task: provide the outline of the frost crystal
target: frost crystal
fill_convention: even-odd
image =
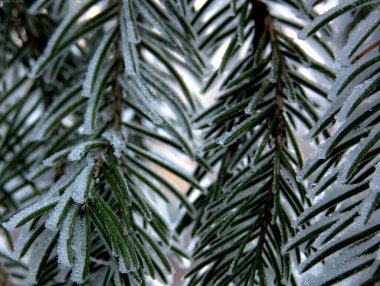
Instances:
[[[95,163],[91,160],[89,160],[89,162],[86,167],[83,168],[83,169],[73,182],[68,189],[72,193],[72,197],[75,202],[79,204],[84,204],[87,199],[89,191],[90,188],[93,182],[92,180],[92,176],[95,168]]]
[[[336,245],[338,245],[344,241],[348,239],[346,235],[341,235],[325,244],[316,252],[311,255],[300,264],[299,267],[298,271],[301,271],[307,267],[309,263],[319,256],[329,252],[329,251],[334,249]],[[365,226],[354,224],[352,224],[350,228],[345,231],[349,232],[350,236],[354,237],[363,232],[365,232],[372,228],[378,224],[378,217],[372,217],[369,221]]]
[[[350,58],[352,57],[352,53],[360,46],[357,45],[361,43],[368,32],[376,29],[380,24],[380,9],[374,9],[371,13],[366,19],[362,21],[355,27],[354,31],[350,33],[350,36],[348,41],[343,49],[337,53],[336,57],[339,62],[348,67],[351,63]]]
[[[65,217],[60,233],[58,241],[57,251],[58,255],[58,262],[62,265],[66,267],[71,267],[72,265],[70,261],[69,254],[71,246],[72,245],[68,245],[70,241],[70,230],[72,222],[74,218],[75,212],[75,207],[71,207]]]
[[[115,33],[116,32],[107,32],[96,51],[89,64],[86,75],[83,85],[82,96],[90,98],[91,97],[94,90],[95,85],[95,81],[97,78],[101,63],[102,59],[100,58],[103,57],[107,50]]]
[[[44,198],[28,207],[20,212],[11,217],[9,221],[5,223],[3,223],[3,225],[8,231],[12,231],[27,218],[42,210],[50,207],[54,205],[58,202],[58,198],[56,197],[46,197],[48,198]]]
[[[50,216],[46,221],[45,223],[46,227],[47,228],[51,230],[56,230],[60,221],[63,217],[65,215],[65,211],[69,205],[71,197],[71,194],[73,190],[69,187],[59,199],[59,202],[55,207]]]
[[[351,193],[351,197],[360,184],[347,185],[336,183],[332,185],[325,191],[325,193],[324,197],[319,200],[310,207],[303,213],[294,221],[293,220],[292,226],[295,227],[311,218],[313,213],[314,212],[320,208],[323,208],[329,202],[338,200],[345,196],[349,197]]]
[[[42,162],[45,166],[49,167],[53,167],[59,163],[61,161],[66,158],[70,151],[69,147],[54,154],[46,159]]]
[[[362,98],[367,94],[369,94],[375,90],[377,86],[380,76],[378,75],[377,75],[361,84],[357,86],[355,86],[352,92],[348,98],[345,101],[340,111],[336,116],[336,120],[342,122],[344,122],[347,118],[355,109],[360,102],[360,101],[365,99],[366,98]]]
[[[349,178],[352,172],[352,168],[359,162],[356,161],[360,160],[362,153],[367,149],[372,147],[378,140],[378,138],[380,134],[380,124],[379,124],[370,132],[369,136],[364,139],[352,150],[347,154],[346,160],[341,174],[339,179],[343,182],[346,182]]]
[[[93,134],[95,128],[98,110],[98,105],[100,101],[102,93],[102,82],[106,79],[108,72],[109,68],[105,68],[100,71],[100,74],[99,79],[95,85],[95,89],[88,101],[86,110],[84,118],[83,130],[82,133],[88,135]]]
[[[76,222],[74,229],[73,236],[73,243],[72,247],[74,256],[74,263],[71,275],[71,280],[79,284],[83,283],[83,274],[85,269],[86,251],[86,247],[88,247],[86,241],[86,224],[85,217],[77,217]]]
[[[373,174],[370,183],[370,187],[371,191],[372,191],[376,193],[380,193],[380,162],[378,163],[377,163],[375,172]]]
[[[86,150],[86,145],[87,147],[88,142],[84,142],[79,144],[71,150],[68,156],[68,159],[71,161],[77,161],[83,158],[84,155]]]
[[[295,245],[304,239],[304,237],[309,236],[313,233],[317,233],[322,229],[328,224],[334,222],[339,218],[335,216],[330,216],[325,218],[323,219],[325,220],[321,220],[314,223],[308,227],[304,229],[303,229],[294,237],[288,240],[286,244],[282,248],[281,253],[284,255]]]
[[[124,140],[123,139],[121,133],[113,129],[105,132],[102,136],[108,140],[111,144],[114,149],[114,155],[119,158],[121,157],[122,151],[124,151],[126,149],[126,145]]]
[[[337,77],[334,84],[330,90],[329,89],[328,99],[334,100],[346,90],[348,86],[352,83],[357,81],[360,79],[360,75],[364,72],[370,70],[371,66],[375,65],[379,60],[379,56],[376,54],[367,62],[358,61],[352,65],[348,67],[343,68],[339,70]],[[353,75],[357,75],[354,78]]]
[[[135,44],[129,40],[128,35],[125,21],[122,20],[124,19],[120,19],[120,24],[121,40],[121,46],[122,54],[124,58],[125,70],[126,74],[132,76],[139,76],[139,69],[138,56]]]
[[[338,165],[336,168],[325,176],[316,184],[308,191],[307,196],[310,198],[314,198],[314,196],[320,193],[326,189],[331,183],[333,183],[336,177],[340,171],[340,167]]]
[[[86,152],[89,148],[94,147],[102,146],[102,142],[99,140],[93,140],[91,141],[87,141],[79,144],[72,148],[69,154],[68,155],[68,159],[71,161],[77,161],[81,160],[84,156]]]
[[[36,280],[38,271],[40,268],[42,261],[43,263],[44,258],[47,253],[47,251],[55,236],[55,233],[48,230],[45,230],[41,235],[37,241],[33,244],[33,248],[30,257],[30,261],[33,262],[29,264],[29,271],[27,279],[28,282],[33,284],[37,282]]]
[[[133,7],[132,0],[125,0],[124,3],[124,15],[126,23],[125,24],[128,37],[128,41],[132,43],[139,43],[140,39],[136,25],[134,17],[135,13]]]

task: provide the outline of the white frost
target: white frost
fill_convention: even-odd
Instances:
[[[73,218],[74,220],[75,211],[75,207],[71,207],[65,217],[60,233],[58,241],[57,251],[58,255],[58,263],[66,267],[71,267],[72,265],[69,258],[69,251],[68,249],[72,246],[68,244],[70,236],[70,229]]]
[[[109,130],[102,134],[102,136],[108,140],[114,149],[114,155],[119,158],[121,157],[122,152],[126,149],[126,145],[124,140],[120,132],[117,131],[113,129],[111,130]]]
[[[56,230],[58,226],[60,219],[62,219],[65,210],[70,202],[72,190],[71,188],[68,188],[59,199],[59,202],[55,207],[49,217],[46,221],[45,224],[46,228],[52,230]]]
[[[125,71],[127,75],[134,76],[139,76],[139,69],[138,56],[136,48],[135,43],[129,41],[129,39],[130,35],[128,34],[125,21],[122,20],[124,19],[120,19],[121,46],[122,54],[124,58]]]
[[[363,38],[369,30],[375,30],[379,26],[380,22],[380,9],[374,9],[365,19],[360,22],[350,34],[349,40],[347,42],[344,48],[337,53],[336,58],[342,65],[349,66],[351,63],[350,58],[351,58],[350,54],[353,52],[357,44],[362,41]]]
[[[46,159],[42,161],[43,165],[44,165],[48,167],[53,167],[59,163],[62,159],[66,158],[70,151],[70,148],[66,148],[66,149],[61,150],[55,153]]]
[[[83,168],[83,169],[76,178],[72,184],[68,188],[72,195],[71,195],[74,201],[79,204],[83,204],[87,200],[89,189],[90,191],[91,186],[93,183],[92,176],[95,169],[95,165],[93,161],[94,160],[89,159],[87,166]]]
[[[364,93],[371,92],[376,89],[377,85],[374,85],[374,82],[378,82],[380,78],[380,75],[376,75],[370,79],[359,85],[354,87],[353,90],[349,96],[345,101],[340,111],[336,116],[336,120],[340,122],[344,122],[348,117],[355,109],[355,105],[357,105],[360,101]]]
[[[379,193],[380,191],[380,162],[378,163],[377,163],[375,172],[373,174],[370,183],[370,187],[371,191],[376,192],[374,193]]]
[[[83,85],[82,96],[90,98],[91,97],[94,90],[95,85],[95,81],[99,74],[100,67],[99,66],[101,58],[106,51],[108,49],[112,39],[115,34],[115,32],[107,32],[103,39],[96,50],[94,56],[92,57],[87,69],[87,71]]]
[[[73,245],[72,245],[74,260],[73,267],[71,275],[71,280],[79,284],[83,283],[83,274],[85,269],[86,249],[88,247],[86,241],[86,224],[85,217],[77,217],[74,229],[73,236]]]
[[[374,128],[373,128],[369,135],[364,139],[352,150],[347,154],[344,166],[341,174],[339,178],[340,182],[346,182],[351,174],[351,171],[353,167],[361,157],[364,151],[365,152],[369,147],[370,149],[372,145],[373,147],[374,142],[377,142],[380,134],[380,124],[379,124]]]
[[[3,223],[3,226],[9,231],[13,231],[17,226],[20,223],[25,219],[30,216],[42,209],[54,204],[58,203],[58,198],[56,197],[46,197],[28,207],[11,217],[9,221],[5,223]]]

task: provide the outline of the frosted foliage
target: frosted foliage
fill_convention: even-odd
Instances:
[[[79,144],[71,150],[68,156],[68,159],[71,161],[77,161],[83,158],[84,155],[86,150],[86,145],[87,147],[88,142],[84,142],[84,143]]]
[[[66,209],[67,209],[68,205],[70,202],[72,192],[72,188],[68,188],[59,199],[59,202],[55,207],[49,217],[46,221],[45,224],[46,228],[50,229],[51,230],[56,230],[60,221],[60,220],[63,216]]]
[[[230,4],[229,13],[230,17],[234,17],[236,14],[236,10],[237,0],[232,0],[231,2],[230,0]]]
[[[118,286],[122,286],[125,284],[122,281],[121,277],[117,270],[114,270],[113,280],[115,285]]]
[[[13,252],[11,253],[11,257],[16,260],[20,259],[21,252],[26,243],[30,237],[31,233],[29,230],[31,223],[32,222],[28,222],[22,229],[17,239],[17,241],[15,244],[15,248]]]
[[[351,170],[354,165],[361,156],[364,150],[371,146],[374,142],[378,141],[377,137],[378,138],[380,134],[380,124],[379,124],[374,128],[373,128],[369,135],[369,136],[364,139],[352,150],[347,154],[344,166],[341,174],[339,178],[340,181],[345,182],[348,180],[351,173]]]
[[[367,196],[366,196],[362,202],[361,207],[359,220],[358,218],[357,223],[359,224],[365,224],[370,214],[372,207],[376,201],[377,197],[378,194],[370,192]]]
[[[335,6],[327,11],[321,15],[317,17],[298,34],[299,39],[304,40],[314,31],[314,29],[321,25],[324,22],[329,20],[331,16],[340,12],[347,8],[347,6],[358,6],[354,8],[356,8],[371,3],[375,3],[380,2],[379,0],[369,0],[358,5],[359,4],[354,4],[355,1],[351,0],[341,0],[340,2],[339,0],[339,5]]]
[[[292,246],[303,239],[306,236],[311,234],[319,229],[323,228],[327,223],[333,222],[339,219],[339,216],[334,215],[330,215],[332,216],[327,217],[322,220],[318,221],[314,223],[308,227],[303,229],[294,237],[288,240],[286,244],[282,248],[282,254],[285,255]]]
[[[85,268],[86,251],[86,247],[88,247],[86,243],[86,224],[85,217],[77,217],[74,229],[73,236],[73,242],[72,247],[74,260],[73,267],[70,279],[78,284],[83,283],[83,275]]]
[[[256,108],[258,101],[259,103],[260,98],[261,98],[266,94],[261,90],[260,90],[254,94],[251,99],[249,103],[245,109],[245,113],[250,115],[254,113],[254,111]]]
[[[83,169],[75,179],[68,189],[71,192],[74,202],[81,204],[85,203],[86,200],[88,195],[89,190],[93,182],[92,177],[93,172],[95,167],[95,165],[93,161],[89,161],[88,165],[85,167]]]
[[[162,125],[164,121],[160,114],[155,111],[150,109],[148,106],[140,104],[141,103],[136,103],[137,105],[143,112],[154,124],[158,125]]]
[[[66,173],[62,176],[61,176],[57,182],[53,184],[48,193],[49,196],[53,196],[59,193],[62,193],[66,188],[70,186],[70,185],[74,179],[75,175],[79,172],[81,166],[79,165],[70,165],[65,168]]]
[[[92,95],[89,99],[87,103],[87,106],[86,111],[84,116],[83,133],[84,134],[89,135],[93,134],[95,127],[97,110],[96,105],[97,101],[98,102],[100,94],[101,82],[105,75],[105,71],[103,69],[100,76],[99,77],[100,79],[96,85],[95,90]]]
[[[119,158],[121,157],[122,152],[126,149],[126,145],[121,133],[117,131],[112,129],[105,132],[102,136],[108,140],[111,144],[114,149],[114,155]]]
[[[221,136],[217,139],[217,144],[223,146],[227,146],[233,144],[239,137],[239,129],[244,128],[245,125],[249,124],[250,121],[252,121],[252,117],[248,118],[244,121],[238,125],[234,125],[231,130],[231,131],[226,132]],[[236,137],[231,141],[230,141],[232,137]],[[229,141],[231,142],[226,142]]]
[[[319,160],[324,158],[325,157],[325,153],[323,149],[322,150],[323,145],[319,148],[318,148],[312,152],[305,163],[305,164],[302,170],[296,178],[298,182],[301,182],[309,171],[310,171],[310,169],[314,167],[314,166]],[[313,196],[312,193],[309,195]]]
[[[92,146],[96,145],[101,144],[101,141],[94,140],[92,141],[87,141],[79,144],[72,148],[69,154],[68,155],[68,159],[71,161],[77,161],[81,160],[84,156],[87,150]]]
[[[126,264],[122,256],[120,256],[119,261],[119,271],[122,273],[126,273],[130,272],[130,267],[128,267],[128,270]],[[130,258],[131,257],[127,258],[130,259]]]
[[[88,66],[86,76],[83,84],[82,95],[84,97],[89,97],[93,96],[92,93],[94,89],[94,83],[95,79],[93,78],[97,76],[97,70],[99,70],[99,66],[100,59],[102,55],[105,51],[109,44],[111,37],[113,37],[114,33],[108,32],[104,37],[91,60]]]
[[[351,64],[350,58],[350,54],[352,53],[356,46],[362,39],[367,32],[367,31],[376,29],[380,23],[380,8],[373,10],[370,15],[363,20],[355,27],[354,31],[350,33],[350,36],[348,41],[343,49],[337,53],[336,59],[343,65],[347,66]]]
[[[278,80],[279,73],[279,69],[276,57],[274,55],[272,59],[271,67],[269,75],[269,82],[274,83],[276,83]]]
[[[372,108],[374,102],[370,102],[360,106],[344,123],[334,134],[333,136],[328,139],[309,157],[308,161],[314,161],[318,159],[325,159],[328,154],[326,153],[331,152],[331,145],[336,143],[337,138],[343,138],[346,140],[350,139],[354,135],[358,135],[351,129],[356,126],[355,121],[366,112]],[[361,124],[361,128],[376,118],[378,115],[374,114]],[[307,162],[303,170],[300,175],[303,176],[310,166],[311,163]],[[359,129],[360,133],[363,129]],[[354,124],[354,126],[351,125]],[[349,162],[351,161],[346,161]]]
[[[132,43],[136,43],[140,42],[140,40],[134,17],[135,13],[134,14],[133,3],[132,5],[133,0],[124,0],[124,14],[126,25],[126,29],[128,37],[128,41]]]
[[[307,196],[312,199],[313,199],[315,195],[319,193],[325,188],[326,184],[332,180],[340,171],[340,167],[336,167],[335,169],[324,176],[318,183],[313,185],[311,189],[308,191]]]
[[[363,64],[361,61],[357,61],[355,64],[348,66],[350,67],[345,67],[339,70],[335,81],[328,93],[328,99],[334,101],[337,97],[342,91],[343,86],[347,84],[348,82],[349,77]]]
[[[68,154],[70,149],[67,148],[55,153],[51,156],[46,159],[42,162],[45,166],[50,167],[54,167],[61,159],[66,157]]]
[[[316,279],[311,281],[307,285],[313,286],[324,285],[329,281],[332,280],[339,275],[351,270],[355,270],[363,264],[371,261],[375,259],[375,254],[370,254],[368,255],[363,255],[359,257],[350,260],[350,261],[342,263],[339,258],[335,259],[333,263],[328,263],[324,269],[323,275],[320,279]],[[365,277],[370,278],[367,273],[358,272],[356,275],[360,275],[362,281]],[[370,273],[374,272],[372,270]]]
[[[375,192],[376,193],[380,193],[380,162],[378,163],[377,163],[375,171],[372,176],[370,183],[370,187],[371,191]]]
[[[60,108],[60,106],[61,106],[67,102],[69,98],[70,98],[77,93],[78,88],[81,85],[77,84],[63,92],[62,94],[58,96],[45,112],[43,114],[39,122],[33,130],[33,133],[36,133],[40,129],[42,124],[45,124],[46,120],[54,113],[56,112],[54,111]]]
[[[89,135],[93,134],[94,130],[92,122],[92,118],[94,105],[94,100],[90,100],[93,98],[89,98],[91,99],[89,100],[85,114],[83,128],[82,134]]]
[[[347,235],[349,234],[349,236],[354,236],[374,227],[374,226],[378,224],[378,221],[379,217],[377,217],[373,216],[368,223],[364,226],[356,224],[352,224],[345,232],[345,233],[332,240],[325,244],[314,253],[304,260],[299,266],[299,267],[298,271],[302,271],[307,265],[317,257],[322,254],[329,251],[330,249],[334,249],[335,246],[338,245],[347,239]]]
[[[359,85],[354,87],[351,93],[345,102],[344,102],[342,107],[340,111],[336,116],[336,120],[340,122],[344,122],[352,111],[354,110],[355,106],[355,105],[359,104],[360,100],[364,93],[368,92],[366,91],[371,91],[377,87],[375,85],[374,87],[374,82],[379,80],[380,76],[378,75],[370,79]]]
[[[108,270],[106,267],[102,267],[101,269],[94,273],[94,275],[91,275],[90,279],[90,285],[97,286],[103,286],[103,283],[106,278],[106,277]]]
[[[30,72],[29,77],[33,78],[39,75],[43,66],[51,56],[67,32],[68,29],[72,34],[73,30],[68,28],[72,25],[72,22],[84,11],[80,11],[80,8],[85,5],[86,1],[82,1],[82,3],[78,3],[78,8],[73,11],[71,11],[59,25],[56,29],[53,34],[50,38],[48,43],[42,55],[38,58],[37,62],[33,65],[31,73]]]
[[[238,25],[237,30],[237,42],[240,47],[244,45],[245,35],[244,31],[244,27],[242,25]]]
[[[325,119],[336,114],[339,109],[340,109],[342,105],[345,101],[345,98],[343,97],[338,97],[328,108],[321,118],[319,119],[317,123],[309,132],[304,138],[306,140],[310,142],[313,140],[313,136],[315,135],[317,131],[324,122]]]
[[[5,223],[3,223],[3,225],[8,231],[12,231],[16,228],[18,224],[22,223],[25,219],[31,216],[42,209],[46,208],[58,202],[58,198],[56,197],[45,197],[47,198],[43,198],[35,203],[16,214],[12,217],[11,217],[9,221]]]
[[[379,162],[376,166],[375,172],[373,174],[369,185],[370,187],[370,191],[365,197],[361,205],[360,216],[358,220],[358,223],[362,224],[366,223],[367,219],[368,219],[370,214],[373,209],[380,194],[380,164]]]
[[[69,258],[69,248],[72,245],[68,245],[70,236],[70,229],[75,213],[75,208],[71,207],[68,212],[64,219],[60,232],[58,240],[57,252],[58,254],[58,263],[66,267],[71,267],[72,265]]]
[[[62,112],[58,111],[53,114],[49,114],[48,117],[41,121],[41,123],[36,126],[33,133],[29,139],[29,140],[34,141],[42,141],[49,132],[47,131],[51,131],[51,127],[62,120]],[[74,98],[66,103],[61,109],[61,110],[65,110],[66,108],[70,108],[72,105],[77,103],[78,102],[76,98]]]
[[[67,102],[75,92],[79,85],[76,85],[71,88],[67,90],[60,95],[55,99],[53,103],[41,117],[39,121],[33,129],[33,131],[28,138],[28,140],[33,141],[39,141],[43,139],[43,134],[46,123],[52,115],[52,112],[53,114],[55,110],[57,110]]]
[[[324,234],[319,235],[316,239],[313,245],[317,248],[321,247],[324,243],[325,240],[340,228],[357,213],[357,212],[359,208],[357,207],[349,211],[341,213],[339,213],[334,217],[338,218],[338,221],[333,224],[333,225],[329,227],[330,228],[322,233]],[[319,221],[325,221],[325,219],[321,220]]]
[[[47,251],[55,236],[55,233],[48,230],[46,230],[40,235],[39,239],[34,242],[33,246],[29,260],[32,263],[29,263],[29,270],[27,278],[28,283],[36,283],[36,276],[39,269],[41,265],[43,259]]]
[[[147,100],[148,101],[157,104],[159,103],[155,102],[154,101],[156,96],[157,96],[149,86],[148,86],[146,81],[139,76],[140,77],[135,77],[135,80],[137,84],[139,90],[142,94]]]
[[[135,44],[129,41],[127,30],[125,24],[125,20],[124,22],[122,18],[120,21],[121,42],[121,46],[122,54],[124,59],[125,71],[127,75],[133,76],[137,76],[139,75],[139,71],[138,56]]]
[[[347,185],[341,184],[336,182],[336,183],[331,186],[325,191],[325,195],[321,199],[316,202],[303,213],[295,220],[293,221],[292,226],[294,227],[298,226],[300,222],[304,220],[308,215],[325,204],[336,199],[350,191],[358,187],[359,184],[351,185]]]
[[[145,2],[140,0],[138,6],[138,8],[146,20],[155,28],[157,28],[162,35],[165,36],[172,38],[167,32],[165,28],[163,27],[159,21],[159,19],[154,13],[151,9]]]
[[[369,249],[379,244],[379,236],[375,236],[370,239],[350,247],[344,251],[340,252],[338,256],[337,257],[341,262],[344,261],[348,261],[354,257],[358,257],[362,255]]]

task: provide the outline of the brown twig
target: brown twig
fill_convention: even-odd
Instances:
[[[380,46],[380,40],[378,40],[372,44],[359,54],[350,62],[353,64],[355,63],[367,54],[378,46]]]

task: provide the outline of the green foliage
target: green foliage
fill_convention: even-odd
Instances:
[[[330,285],[345,280],[356,285],[373,285],[379,281],[380,152],[379,53],[380,6],[377,0],[347,0],[321,14],[325,0],[228,0],[206,1],[180,0],[84,0],[7,1],[0,6],[0,136],[0,234],[7,245],[0,249],[0,280],[25,285],[154,285],[172,285],[170,278],[181,259],[193,261],[185,276],[185,285]],[[176,209],[180,215],[174,226],[165,213],[165,208]],[[313,277],[314,267],[320,267],[324,277]],[[308,146],[317,148],[305,162]],[[193,172],[186,166],[188,161],[196,165]],[[301,138],[306,131],[310,146]],[[184,245],[191,235],[191,247]],[[165,153],[175,155],[172,161]]]
[[[162,168],[201,190],[201,186],[188,174],[152,151],[150,147],[159,144],[172,148],[204,166],[204,162],[189,141],[193,136],[187,115],[196,108],[196,102],[174,65],[174,61],[182,64],[182,68],[201,77],[204,64],[202,59],[192,45],[191,27],[178,8],[168,1],[163,8],[152,1],[105,1],[87,1],[77,4],[66,1],[38,1],[31,7],[26,3],[8,4],[0,11],[9,22],[5,35],[19,34],[18,43],[13,39],[4,39],[3,44],[9,48],[3,59],[4,91],[0,98],[5,107],[2,123],[6,131],[1,141],[2,151],[1,179],[2,183],[2,221],[6,221],[4,233],[22,226],[24,234],[16,240],[16,258],[24,256],[32,245],[31,258],[34,262],[25,283],[45,284],[48,277],[58,275],[62,281],[93,284],[94,279],[107,283],[146,283],[147,276],[167,283],[167,274],[173,270],[167,257],[170,246],[175,246],[176,237],[171,234],[167,222],[155,205],[168,203],[167,193],[162,192],[163,185],[188,208],[189,213],[193,212],[193,207],[177,188],[157,171]],[[182,25],[175,26],[171,15],[164,14],[168,8]],[[169,117],[160,111],[165,106],[173,115]],[[95,8],[101,10],[95,15],[88,14]],[[57,267],[57,259],[59,264],[70,268],[66,270]],[[46,271],[52,260],[56,267]],[[16,77],[8,79],[13,72]],[[128,37],[133,30],[134,37]],[[11,215],[22,209],[16,216]]]
[[[208,188],[208,195],[201,196],[195,203],[199,211],[192,233],[199,238],[193,257],[200,262],[188,273],[189,285],[228,285],[232,282],[237,285],[275,285],[283,283],[297,284],[293,265],[299,263],[301,255],[298,249],[295,256],[281,255],[280,248],[295,232],[290,223],[302,212],[307,202],[304,185],[296,181],[297,174],[303,165],[303,159],[295,133],[302,125],[309,129],[317,120],[317,101],[306,95],[315,86],[323,98],[326,94],[315,80],[305,81],[299,73],[299,68],[306,66],[315,77],[322,75],[330,79],[333,73],[310,57],[298,43],[286,35],[285,27],[298,32],[301,26],[292,19],[272,16],[273,7],[258,1],[249,1],[237,5],[235,18],[241,19],[221,28],[215,24],[209,34],[229,43],[220,66],[210,78],[213,83],[222,82],[219,88],[220,94],[215,103],[199,115],[195,120],[205,130],[206,148],[205,157],[216,170],[216,178]],[[230,5],[226,2],[211,12],[221,18],[231,19],[230,13],[225,7]],[[211,20],[203,22],[199,20],[199,31],[206,31],[203,25],[212,26]],[[200,179],[208,174],[200,169],[195,174]],[[214,49],[204,47],[204,53],[212,55]],[[205,92],[212,87],[212,83],[206,82]],[[293,8],[287,4],[281,4],[280,9]]]
[[[295,236],[284,248],[286,252],[307,242],[305,249],[313,248],[310,256],[300,264],[299,271],[303,273],[321,261],[325,261],[327,270],[322,280],[310,279],[317,285],[330,285],[356,274],[351,283],[358,285],[373,285],[380,280],[379,274],[380,268],[378,259],[380,242],[378,234],[380,229],[379,218],[379,145],[380,141],[379,118],[379,57],[376,49],[377,33],[379,26],[379,6],[373,6],[374,10],[363,20],[357,23],[346,45],[336,56],[341,65],[338,71],[336,80],[329,92],[329,98],[333,103],[308,136],[315,137],[321,132],[339,124],[335,132],[310,157],[300,175],[300,179],[308,179],[310,187],[308,193],[309,198],[321,197],[313,206],[305,210],[296,221],[296,225],[301,225],[310,221],[314,222]],[[354,10],[362,4],[370,5],[372,1],[348,1],[340,12],[331,13],[330,18],[335,18],[344,12]],[[306,29],[313,33],[319,29],[322,22],[317,18],[316,23]]]

